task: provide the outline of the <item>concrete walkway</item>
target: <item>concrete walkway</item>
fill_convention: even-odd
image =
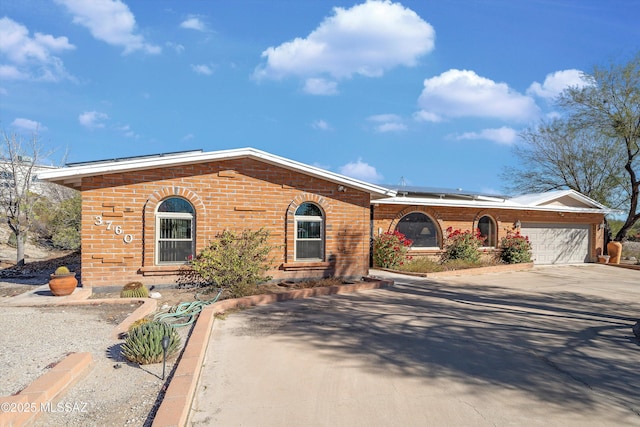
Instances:
[[[601,265],[558,267],[537,267],[531,271],[429,280],[378,272],[372,274],[394,278],[396,285],[389,289],[287,302],[249,309],[216,321],[190,416],[190,425],[251,426],[597,426],[640,425],[640,345],[630,329],[640,315],[640,272]]]

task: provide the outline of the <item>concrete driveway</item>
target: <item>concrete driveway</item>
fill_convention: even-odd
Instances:
[[[594,264],[581,266],[537,267],[532,271],[426,280],[374,271],[377,275],[392,276],[397,283],[390,289],[288,302],[249,309],[216,321],[190,418],[192,425],[203,426],[543,426],[607,426],[640,425],[640,345],[630,329],[640,315],[640,272]]]

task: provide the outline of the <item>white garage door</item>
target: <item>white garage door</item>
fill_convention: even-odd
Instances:
[[[534,263],[539,264],[554,264],[581,263],[589,261],[589,225],[573,225],[569,226],[565,224],[526,223],[522,225],[521,234],[529,237],[532,244],[533,256]]]

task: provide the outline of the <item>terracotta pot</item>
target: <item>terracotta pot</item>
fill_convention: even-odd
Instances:
[[[607,244],[607,251],[610,257],[609,263],[614,264],[619,264],[620,262],[621,255],[622,251],[622,243],[617,241],[612,241]]]
[[[50,277],[49,286],[52,293],[56,296],[63,296],[70,295],[74,291],[77,286],[77,280],[74,272],[67,274],[63,275],[59,275],[51,274]]]

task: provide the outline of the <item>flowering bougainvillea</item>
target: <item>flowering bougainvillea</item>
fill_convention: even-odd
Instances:
[[[403,264],[405,260],[410,259],[411,258],[406,256],[408,249],[412,244],[412,240],[406,238],[405,235],[397,231],[386,232],[374,238],[373,245],[373,260],[375,266],[383,268],[395,268]]]
[[[527,263],[532,261],[532,247],[528,237],[521,235],[519,231],[514,231],[516,232],[509,231],[506,236],[501,239],[501,245],[502,251],[500,256],[503,262],[510,264],[519,263]]]
[[[452,260],[463,260],[471,262],[478,262],[480,258],[480,252],[477,250],[481,247],[485,237],[481,235],[479,228],[472,232],[468,230],[463,232],[459,229],[454,230],[452,227],[446,229],[447,235],[444,242],[444,248],[443,261]]]

